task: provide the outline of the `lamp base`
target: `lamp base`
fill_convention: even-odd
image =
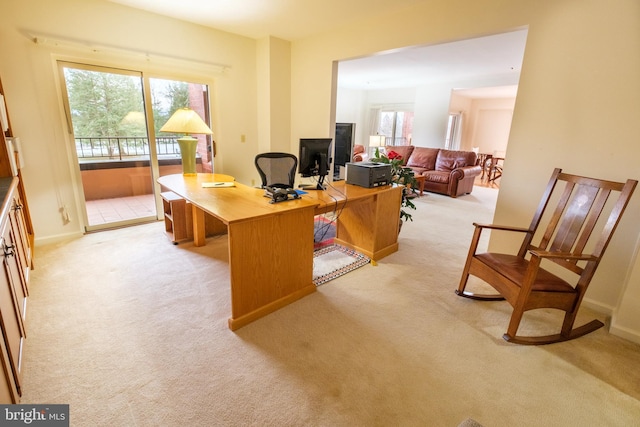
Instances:
[[[180,149],[182,161],[183,175],[196,175],[196,152],[197,144],[198,140],[190,136],[183,136],[185,137],[178,138],[177,141]]]

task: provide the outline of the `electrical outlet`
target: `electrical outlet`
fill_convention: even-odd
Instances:
[[[241,134],[240,137],[240,141],[241,143],[245,143],[246,142],[246,138],[245,134]]]

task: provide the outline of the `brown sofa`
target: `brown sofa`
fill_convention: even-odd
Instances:
[[[386,146],[386,153],[394,151],[402,156],[404,165],[412,169],[416,176],[422,175],[425,177],[424,190],[456,197],[462,195],[471,193],[476,176],[480,175],[482,170],[477,163],[477,154],[470,151],[457,151],[408,145],[409,146]]]

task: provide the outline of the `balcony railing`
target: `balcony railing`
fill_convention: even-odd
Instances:
[[[142,137],[79,137],[75,139],[76,150],[78,158],[82,160],[96,160],[100,159],[119,160],[123,160],[149,156],[149,147],[148,138]],[[156,147],[158,156],[169,155],[174,155],[179,156],[180,153],[178,145],[174,138],[164,137],[166,138],[156,138]]]

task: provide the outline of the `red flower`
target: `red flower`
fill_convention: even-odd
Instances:
[[[387,153],[387,157],[391,160],[401,160],[402,158],[402,156],[396,152],[394,151],[389,151],[389,153]]]

